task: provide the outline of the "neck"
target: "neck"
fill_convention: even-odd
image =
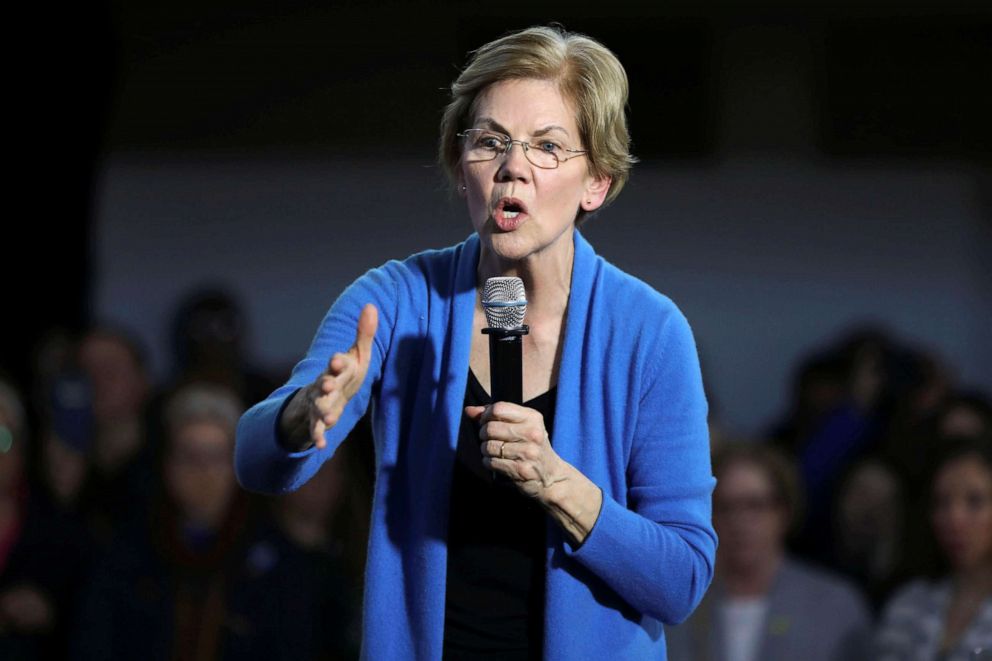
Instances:
[[[728,595],[736,597],[752,597],[767,594],[770,590],[775,577],[781,565],[782,559],[782,553],[773,553],[763,558],[758,562],[742,567],[730,569],[725,567],[720,573],[721,580]]]
[[[477,270],[477,280],[480,294],[487,279],[491,277],[519,277],[523,282],[527,297],[527,316],[531,319],[538,318],[561,317],[564,313],[569,297],[574,259],[574,228],[561,236],[559,241],[543,251],[532,254],[522,260],[505,260],[482,245]]]

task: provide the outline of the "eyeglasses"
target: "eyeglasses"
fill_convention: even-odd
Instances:
[[[514,143],[520,144],[528,161],[539,168],[554,169],[561,163],[580,155],[587,154],[589,150],[580,150],[565,148],[554,140],[544,139],[535,145],[523,140],[514,140],[508,135],[486,129],[474,128],[455,134],[464,139],[466,154],[470,162],[476,162],[493,160],[499,155],[508,153]]]

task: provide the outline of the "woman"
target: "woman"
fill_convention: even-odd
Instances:
[[[140,526],[122,531],[93,571],[78,607],[70,659],[313,659],[317,651],[318,627],[321,641],[334,641],[333,630],[343,642],[346,619],[315,610],[318,582],[310,562],[270,523],[254,511],[248,495],[238,489],[230,462],[236,424],[243,407],[231,389],[216,384],[192,383],[181,387],[166,401],[163,411],[163,443],[159,460],[157,492],[149,519]]]
[[[704,660],[767,661],[802,659],[809,661],[850,661],[866,658],[871,619],[865,600],[846,580],[794,558],[785,549],[786,534],[800,521],[801,499],[797,468],[773,447],[750,443],[735,443],[714,454],[712,467],[719,483],[714,494],[714,523],[720,539],[715,581],[699,608],[687,622],[669,630],[669,655],[672,661]]]
[[[517,657],[574,658],[663,658],[663,622],[680,622],[696,607],[711,579],[717,539],[710,522],[710,498],[715,482],[710,470],[705,401],[694,341],[687,320],[670,300],[598,256],[575,226],[620,193],[632,162],[624,112],[627,94],[626,73],[611,52],[588,37],[537,27],[502,37],[478,49],[455,83],[441,126],[441,162],[465,202],[475,232],[458,245],[388,262],[357,279],[335,302],[289,381],[246,412],[239,423],[235,461],[239,481],[251,491],[280,492],[298,488],[330,457],[371,402],[377,466],[364,605],[363,658]],[[492,276],[519,276],[528,296],[522,406],[501,402],[477,405],[489,390],[488,352],[479,289]],[[471,588],[478,576],[468,560],[477,552],[503,581],[480,606]],[[499,497],[492,472],[509,479],[523,503]]]
[[[876,640],[875,658],[881,661],[962,661],[992,657],[992,439],[982,437],[949,439],[933,469],[930,492],[932,505],[930,520],[937,544],[944,557],[945,565],[933,579],[917,579],[902,587],[886,605]]]

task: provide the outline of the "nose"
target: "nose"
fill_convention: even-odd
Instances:
[[[498,157],[501,161],[497,174],[497,181],[509,181],[516,180],[527,181],[530,174],[530,163],[524,152],[527,147],[516,141],[514,141],[509,144],[505,153]]]

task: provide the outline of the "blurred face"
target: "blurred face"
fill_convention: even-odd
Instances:
[[[948,463],[938,474],[934,487],[933,525],[938,542],[955,569],[969,569],[992,562],[992,472],[979,458],[965,456]]]
[[[472,161],[463,153],[460,169],[460,178],[473,226],[482,241],[484,251],[504,265],[544,253],[570,249],[571,237],[574,221],[580,207],[591,211],[601,206],[609,187],[609,178],[593,178],[588,171],[589,161],[587,155],[570,158],[554,169],[543,169],[532,164],[526,157],[520,144],[514,144],[507,153],[488,161]],[[536,145],[551,140],[564,148],[584,149],[576,122],[575,110],[552,82],[532,79],[514,79],[494,83],[480,94],[472,127],[490,129]]]
[[[98,421],[114,420],[137,414],[144,403],[146,388],[145,376],[126,347],[112,338],[92,334],[82,342],[79,351],[80,364],[92,382],[94,415]]]
[[[219,525],[237,489],[233,467],[233,439],[222,426],[209,422],[195,422],[180,427],[171,440],[170,451],[165,463],[165,479],[169,493],[185,518],[210,526]]]
[[[777,499],[770,481],[762,468],[750,462],[738,461],[726,467],[719,478],[713,497],[713,523],[720,540],[718,551],[720,565],[727,571],[746,571],[782,551],[787,525],[787,511]]]
[[[58,500],[63,503],[68,503],[75,499],[81,487],[85,476],[86,466],[86,457],[80,452],[70,447],[52,433],[46,438],[44,448],[44,464],[45,476],[52,491]]]

